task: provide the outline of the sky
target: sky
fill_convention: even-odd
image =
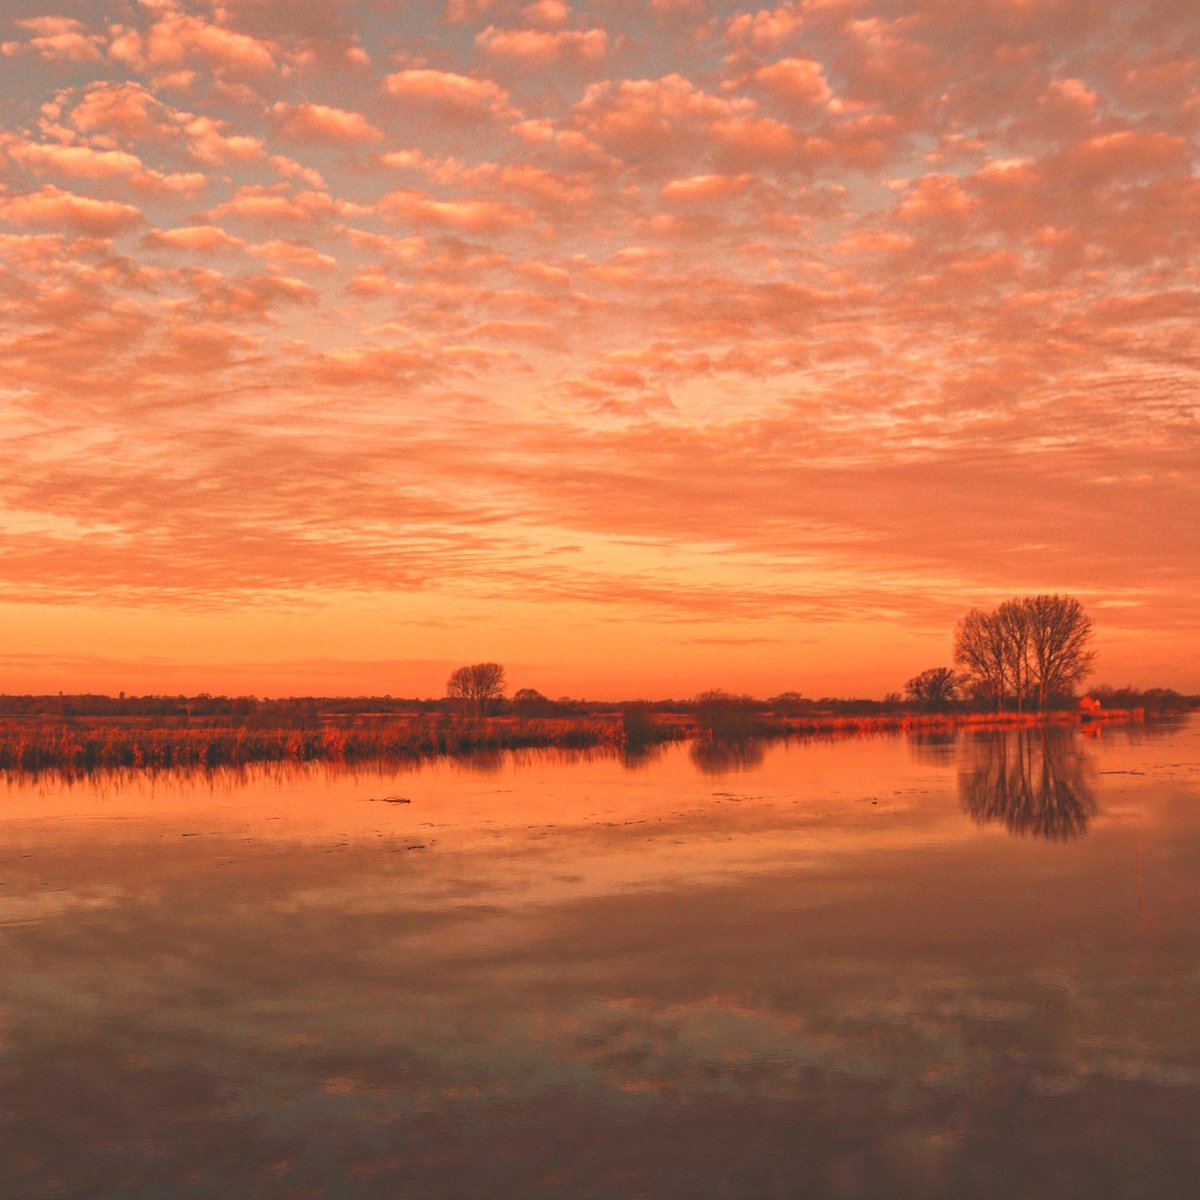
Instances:
[[[438,695],[457,664],[502,661],[510,687],[594,698],[690,696],[703,689],[882,697],[921,669],[950,663],[954,623],[970,608],[1043,591],[1076,595],[1096,622],[1097,681],[1200,691],[1200,456],[1197,352],[1200,347],[1200,10],[1192,0],[811,0],[765,8],[700,0],[361,2],[262,0],[5,0],[0,28],[0,690]]]

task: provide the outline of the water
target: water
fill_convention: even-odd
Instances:
[[[647,761],[553,755],[504,756],[404,771],[269,770],[205,777],[13,778],[0,788],[0,1195],[18,1200],[57,1198],[593,1198],[990,1197],[1187,1198],[1200,1192],[1200,720],[1175,726],[915,739],[891,737],[705,751],[678,745]]]

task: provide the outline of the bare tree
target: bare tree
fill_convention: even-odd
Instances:
[[[1025,699],[1030,686],[1031,667],[1029,643],[1030,621],[1027,607],[1028,601],[1013,599],[1001,604],[994,615],[1002,645],[1005,678],[1014,698],[1017,713],[1023,712]]]
[[[1043,711],[1052,695],[1069,692],[1090,673],[1094,655],[1089,647],[1093,626],[1078,600],[1067,596],[1044,594],[1006,601],[991,613],[974,608],[959,624],[955,633],[954,662],[966,669],[973,684],[993,699],[998,711],[1011,694],[1018,712],[1023,711],[1026,698],[1036,694],[1037,707]]]
[[[1091,671],[1095,656],[1090,646],[1094,625],[1076,598],[1055,594],[1040,594],[1021,601],[1027,615],[1029,652],[1036,684],[1039,710],[1045,708],[1049,697],[1056,693],[1072,691]]]
[[[934,711],[949,707],[958,697],[957,691],[960,680],[958,673],[947,667],[927,669],[909,680],[905,686],[907,696],[927,710]]]
[[[505,685],[505,675],[503,666],[493,662],[489,662],[460,667],[451,674],[447,683],[447,696],[459,701],[476,717],[486,716],[494,702],[502,697]]]
[[[965,669],[969,675],[992,700],[998,712],[1002,708],[1008,680],[1006,641],[1003,628],[997,613],[988,613],[980,609],[972,609],[958,624],[955,631],[954,650],[954,662]]]

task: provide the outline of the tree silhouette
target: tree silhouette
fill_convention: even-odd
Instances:
[[[505,673],[502,664],[487,662],[460,667],[450,674],[447,684],[447,696],[461,703],[474,717],[486,716],[494,702],[502,698],[505,685]]]
[[[955,631],[954,650],[954,663],[964,668],[977,689],[992,700],[997,711],[1002,708],[1007,689],[1006,651],[1005,638],[998,614],[973,608],[959,623]]]
[[[1095,655],[1089,648],[1093,625],[1077,599],[1055,594],[1029,597],[1022,603],[1027,612],[1029,653],[1037,685],[1039,708],[1044,709],[1049,697],[1056,693],[1069,692],[1090,673]]]
[[[558,706],[538,690],[526,687],[518,689],[513,695],[511,700],[512,708],[518,715],[526,717],[544,717],[552,715],[556,712]]]
[[[992,613],[973,608],[959,623],[955,631],[954,662],[965,669],[976,691],[992,699],[998,712],[1010,696],[1020,713],[1028,697],[1035,700],[1042,711],[1055,695],[1069,694],[1090,673],[1095,654],[1089,649],[1094,624],[1074,597],[1051,594],[1042,594],[1004,602]]]
[[[909,679],[905,686],[906,692],[910,699],[929,711],[935,711],[949,707],[956,699],[960,676],[949,667],[937,667],[928,669]]]

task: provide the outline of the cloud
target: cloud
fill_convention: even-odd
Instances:
[[[101,179],[126,178],[146,171],[143,162],[135,155],[120,150],[98,150],[85,145],[71,145],[14,141],[5,147],[8,156],[28,169],[41,173],[55,173],[69,178],[82,179]]]
[[[389,193],[380,199],[377,207],[385,215],[395,221],[417,225],[440,225],[475,233],[497,232],[526,223],[531,219],[526,211],[505,203],[473,199],[442,201],[434,199],[418,189],[402,188]]]
[[[232,131],[227,122],[206,117],[197,116],[187,119],[183,127],[190,144],[191,153],[197,162],[207,166],[221,166],[232,163],[244,163],[264,158],[267,152],[261,138]]]
[[[1195,153],[1183,137],[1159,131],[1145,132],[1124,129],[1083,139],[1065,154],[1067,168],[1088,180],[1180,173],[1187,171]]]
[[[108,53],[112,58],[140,71],[202,63],[214,69],[255,76],[274,72],[284,56],[278,47],[271,43],[163,5],[146,29],[117,25],[112,28]]]
[[[213,219],[234,216],[253,221],[267,223],[278,222],[304,225],[318,218],[332,216],[338,207],[327,193],[311,190],[294,192],[276,187],[250,185],[238,189],[233,198],[211,210],[207,215]]]
[[[312,360],[307,367],[319,382],[341,387],[377,384],[392,386],[399,382],[441,374],[445,368],[429,353],[419,350],[391,347],[369,347],[361,349],[335,351]]]
[[[208,182],[203,174],[194,172],[164,174],[146,167],[137,156],[120,150],[98,150],[88,146],[14,141],[4,147],[9,157],[27,169],[39,175],[54,174],[73,180],[122,180],[136,190],[147,194],[196,193]]]
[[[0,200],[0,218],[21,227],[60,228],[64,226],[92,236],[109,236],[126,231],[144,223],[145,218],[138,208],[122,202],[98,200],[48,185],[35,192]]]
[[[897,209],[899,216],[909,221],[926,221],[942,226],[953,223],[965,217],[978,202],[963,189],[959,179],[951,174],[939,173],[925,176],[912,183],[907,189]]]
[[[752,78],[778,100],[790,108],[802,111],[823,108],[833,96],[826,78],[822,64],[812,59],[789,57],[758,68]]]
[[[172,137],[179,127],[170,110],[140,84],[134,82],[114,83],[106,81],[98,81],[84,87],[78,100],[70,110],[69,119],[74,128],[85,133],[117,136],[128,141],[149,137]]]
[[[744,98],[728,99],[703,91],[682,75],[674,73],[655,79],[605,81],[590,85],[572,112],[579,131],[623,161],[659,170],[671,161],[693,159],[711,154],[715,142],[753,149],[757,139],[763,146],[775,138],[774,150],[793,139],[789,129],[757,116],[754,101]]]
[[[309,245],[277,239],[273,239],[267,242],[248,246],[247,251],[251,256],[264,259],[273,264],[299,270],[331,271],[337,268],[338,262],[334,256],[322,253]]]
[[[458,122],[476,122],[491,118],[509,119],[517,114],[509,103],[508,93],[493,81],[466,76],[456,73],[423,68],[413,68],[390,74],[384,80],[384,91],[393,99],[429,110],[449,121]]]
[[[738,175],[710,174],[672,180],[663,186],[660,193],[663,199],[671,202],[692,203],[701,203],[743,194],[753,183],[752,175],[744,173]]]
[[[100,60],[105,42],[103,37],[90,32],[84,24],[76,19],[57,16],[46,16],[16,20],[15,25],[34,34],[25,41],[12,41],[0,43],[0,54],[11,57],[32,53],[46,60],[76,65],[95,63]]]
[[[361,114],[334,107],[317,104],[291,105],[279,102],[271,110],[275,129],[281,136],[301,142],[358,143],[382,140],[384,135]]]
[[[739,13],[731,18],[725,28],[725,38],[735,46],[746,47],[760,52],[773,49],[798,33],[804,25],[803,4],[785,4],[772,9],[761,9],[754,12]]]
[[[476,42],[488,53],[497,57],[512,59],[531,64],[544,65],[561,60],[569,60],[579,63],[594,64],[603,60],[609,49],[609,37],[605,30],[596,28],[585,30],[550,30],[534,28],[501,30],[490,26],[477,35]]]
[[[232,250],[241,248],[244,244],[241,239],[234,238],[218,227],[210,225],[181,227],[164,230],[155,230],[146,235],[146,243],[152,246],[206,254],[221,250]]]
[[[571,15],[571,7],[563,0],[535,0],[522,8],[521,13],[525,20],[531,25],[545,28],[556,29],[568,23]]]

